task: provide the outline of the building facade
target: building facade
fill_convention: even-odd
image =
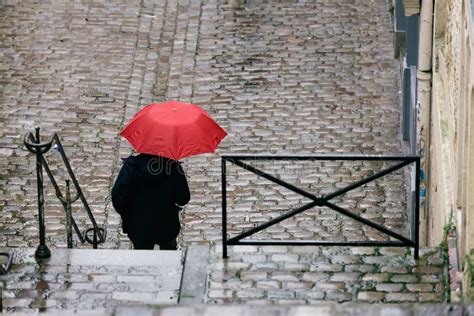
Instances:
[[[404,0],[405,14],[420,17],[417,74],[417,147],[423,158],[422,164],[424,175],[421,181],[424,188],[422,215],[420,224],[421,242],[431,246],[439,245],[445,237],[447,231],[456,231],[459,270],[464,270],[463,285],[470,284],[466,261],[466,257],[474,247],[474,111],[472,103],[474,92],[474,31],[473,26],[474,0],[426,0],[420,1]]]

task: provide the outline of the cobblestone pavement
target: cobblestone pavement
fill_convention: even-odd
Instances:
[[[246,246],[229,247],[229,259],[222,260],[220,247],[213,250],[214,256],[211,261],[208,290],[205,301],[209,303],[291,304],[318,304],[322,301],[334,301],[341,302],[354,301],[376,303],[442,302],[444,298],[444,261],[438,249],[425,249],[421,252],[419,261],[415,261],[411,252],[398,248],[379,248],[305,247],[268,246],[264,247]]]
[[[0,12],[0,31],[1,45],[0,76],[3,90],[0,98],[1,114],[0,147],[0,224],[0,245],[13,247],[22,246],[34,246],[37,242],[36,188],[33,157],[24,150],[21,135],[37,126],[41,126],[43,135],[47,136],[54,131],[59,132],[71,162],[98,222],[102,225],[107,219],[107,214],[104,210],[112,179],[112,171],[118,160],[117,150],[119,143],[117,134],[129,110],[133,113],[138,105],[152,101],[152,88],[155,83],[155,70],[158,59],[158,44],[161,36],[166,7],[163,1],[98,1],[83,3],[72,3],[68,1],[41,2],[25,1],[3,1]],[[65,247],[65,221],[61,205],[55,198],[51,185],[47,183],[50,190],[46,192],[46,216],[48,243]],[[64,179],[64,168],[60,168],[56,152],[47,155],[59,179]],[[81,228],[86,228],[85,213],[78,207],[73,210]]]
[[[16,250],[15,262],[9,274],[4,276],[0,276],[0,283],[2,287],[2,307],[4,312],[26,311],[31,312],[64,312],[64,310],[75,311],[82,315],[81,311],[109,311],[118,306],[124,305],[129,306],[140,304],[176,304],[178,299],[182,268],[180,251],[111,250],[73,249],[53,249],[51,258],[40,264],[34,259],[34,248],[22,248]]]
[[[220,152],[243,153],[400,153],[399,133],[398,84],[397,66],[392,56],[392,34],[387,2],[383,1],[348,1],[276,2],[208,1],[202,6],[199,39],[193,72],[198,75],[190,86],[183,82],[187,76],[180,73],[179,78],[169,78],[168,96],[187,99],[192,88],[191,100],[204,106],[230,133],[220,148]],[[236,233],[276,216],[289,208],[299,206],[305,200],[300,196],[238,168],[229,167],[228,205],[230,233]],[[183,237],[184,241],[221,240],[220,165],[217,156],[192,157],[186,161],[192,188],[192,200],[183,215],[185,226]],[[314,209],[262,232],[258,238],[339,240],[380,239],[384,237],[326,209]],[[367,186],[366,190],[353,191],[345,197],[342,206],[347,206],[353,211],[406,235],[403,175],[399,174]],[[299,163],[292,161],[284,165],[273,162],[261,165],[264,170],[276,171],[276,175],[316,194],[328,193],[369,173],[371,168],[380,169],[378,164]],[[177,24],[184,23],[188,12],[195,12],[190,8],[179,8]]]
[[[119,235],[119,219],[108,202],[109,189],[120,164],[118,159],[131,153],[128,144],[116,135],[142,104],[173,98],[192,101],[203,106],[230,132],[220,152],[269,153],[400,153],[397,66],[392,57],[391,24],[387,4],[381,1],[358,2],[328,1],[275,3],[268,1],[249,3],[238,1],[170,1],[157,1],[75,4],[64,1],[52,3],[7,2],[2,8],[2,80],[5,89],[1,101],[2,110],[1,151],[2,158],[1,216],[2,230],[0,244],[11,246],[33,246],[37,235],[33,158],[23,149],[20,135],[37,125],[42,127],[44,136],[58,130],[99,223],[106,223],[109,237],[105,247],[129,248],[127,238]],[[229,168],[229,212],[230,232],[234,233],[255,225],[305,201],[302,197],[260,179],[242,170]],[[220,162],[215,154],[186,159],[193,199],[183,215],[183,241],[217,240],[221,238],[220,199]],[[406,235],[405,181],[401,172],[346,194],[337,204]],[[312,210],[262,232],[260,238],[298,238],[334,240],[388,239],[376,231],[365,228],[324,208]],[[261,168],[278,173],[280,177],[318,194],[325,194],[383,167],[380,163],[347,164],[330,162],[309,164],[293,162],[283,165],[272,162]],[[61,206],[51,189],[47,192],[47,226],[50,243],[64,247],[64,222]],[[85,228],[85,215],[78,206],[75,217]],[[56,153],[48,155],[54,165],[59,160]],[[55,171],[61,176],[65,172],[58,166]]]

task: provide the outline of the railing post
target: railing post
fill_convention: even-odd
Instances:
[[[45,242],[45,233],[44,210],[44,200],[43,185],[42,162],[42,153],[40,148],[36,148],[36,158],[37,180],[38,202],[39,231],[39,239],[40,243],[35,252],[35,257],[41,259],[49,258],[51,255],[51,253]],[[38,144],[40,143],[40,134],[38,126],[35,130],[36,134],[35,142]]]
[[[72,227],[72,208],[71,203],[72,203],[70,191],[70,180],[66,178],[66,198],[65,202],[66,208],[66,222],[67,242],[67,247],[71,249],[73,248]]]
[[[222,158],[221,159],[221,170],[222,192],[222,238],[223,254],[223,258],[228,258],[227,251],[227,220],[226,199],[226,160]]]
[[[94,227],[93,230],[93,249],[97,249],[98,248],[97,235],[97,231]]]
[[[419,236],[420,214],[420,161],[420,157],[416,157],[415,170],[415,208],[414,231],[414,237],[415,241],[414,250],[414,258],[417,259],[419,258]]]

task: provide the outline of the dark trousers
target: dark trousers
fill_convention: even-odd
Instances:
[[[160,250],[176,250],[177,248],[177,243],[175,239],[174,240],[163,242],[157,242],[158,246],[159,244]],[[154,243],[138,242],[134,242],[132,241],[134,248],[135,249],[150,250],[154,249]]]

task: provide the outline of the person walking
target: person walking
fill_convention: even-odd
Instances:
[[[176,239],[180,231],[179,212],[190,201],[190,194],[187,180],[180,162],[158,156],[146,154],[126,157],[112,190],[112,202],[115,209],[121,216],[123,232],[127,234],[132,242],[134,249],[153,249],[155,244],[159,244],[160,250],[177,250],[177,244]]]
[[[176,238],[180,231],[179,212],[190,199],[190,194],[187,180],[179,159],[205,153],[214,152],[218,145],[227,134],[210,116],[206,111],[194,104],[176,101],[168,101],[161,103],[151,103],[138,112],[120,133],[132,146],[139,155],[126,158],[114,185],[112,191],[112,203],[117,212],[121,215],[123,232],[127,233],[135,249],[153,249],[155,244],[159,245],[161,249],[177,249]]]

